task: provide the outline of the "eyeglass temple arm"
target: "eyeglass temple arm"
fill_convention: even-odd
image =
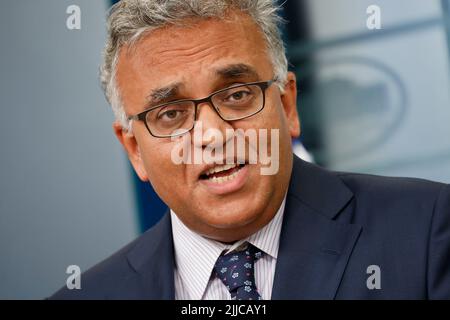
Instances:
[[[129,121],[136,120],[136,121],[140,120],[139,114],[137,115],[128,116],[127,119]]]

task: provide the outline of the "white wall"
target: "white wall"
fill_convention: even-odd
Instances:
[[[77,264],[84,270],[114,252],[137,235],[137,222],[127,160],[111,130],[112,114],[101,92],[97,77],[100,54],[104,41],[104,20],[107,1],[75,0],[71,1],[51,0],[0,1],[0,109],[0,132],[1,162],[0,169],[0,298],[44,298],[66,283],[65,269],[70,264]],[[70,32],[66,27],[66,8],[73,3],[81,7],[82,30]]]

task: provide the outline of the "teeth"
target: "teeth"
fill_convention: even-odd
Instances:
[[[238,165],[236,164],[225,164],[227,165],[217,166],[212,168],[207,171],[206,174],[208,176],[214,173],[216,173],[228,170],[236,167]]]
[[[210,177],[209,180],[210,181],[214,182],[212,183],[220,184],[229,181],[233,180],[238,174],[241,169],[240,169],[235,172],[227,176],[219,177]],[[214,174],[214,172],[218,172],[230,169],[235,167],[238,165],[226,165],[230,167],[228,169],[224,169],[217,171],[212,171]]]

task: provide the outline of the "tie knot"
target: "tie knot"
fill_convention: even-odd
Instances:
[[[247,248],[241,251],[236,251],[220,256],[215,265],[216,276],[221,280],[230,292],[232,299],[245,300],[261,299],[256,289],[254,271],[254,262],[262,256],[262,252],[251,244],[248,244]]]

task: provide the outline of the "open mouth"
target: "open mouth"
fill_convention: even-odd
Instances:
[[[236,178],[239,172],[246,164],[226,164],[224,165],[219,165],[209,169],[204,173],[200,175],[200,180],[207,180],[219,184],[230,181]]]

